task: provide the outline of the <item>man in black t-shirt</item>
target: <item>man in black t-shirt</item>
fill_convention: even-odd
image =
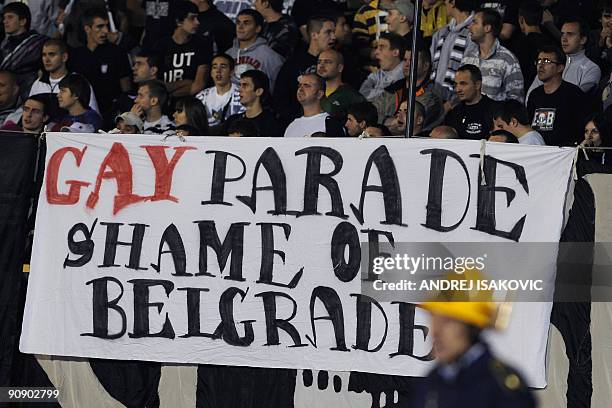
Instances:
[[[224,124],[226,134],[233,123],[240,120],[253,122],[256,126],[258,130],[258,135],[262,137],[283,137],[284,130],[277,121],[274,115],[268,108],[264,108],[264,104],[269,96],[269,80],[264,72],[257,70],[247,70],[240,76],[240,103],[245,107],[245,112],[230,116]]]
[[[447,114],[445,121],[445,125],[453,127],[459,135],[459,139],[469,139],[474,140],[487,139],[493,127],[493,117],[497,103],[481,93],[482,81],[482,76],[480,70],[475,65],[463,65],[457,71],[455,78],[455,90],[461,102]]]
[[[537,3],[528,3],[521,4],[519,11],[519,25],[521,30],[520,41],[520,47],[517,48],[515,54],[520,64],[524,79],[525,90],[527,90],[536,76],[536,68],[535,63],[538,54],[542,47],[556,44],[548,34],[542,33],[540,26],[543,14],[543,8]]]
[[[83,15],[83,25],[87,38],[87,45],[73,50],[68,61],[70,71],[77,72],[85,76],[92,86],[102,115],[107,115],[111,109],[114,99],[119,97],[122,92],[127,92],[131,86],[130,78],[131,70],[127,54],[118,46],[108,42],[109,24],[108,15],[104,9],[89,9]]]
[[[159,46],[159,52],[163,57],[163,64],[162,77],[172,97],[178,97],[196,94],[205,88],[212,56],[212,45],[210,41],[200,36],[195,35],[199,26],[197,6],[188,0],[178,0],[173,5],[173,20],[176,25],[172,36],[164,39]]]
[[[582,127],[589,110],[590,105],[586,96],[579,87],[563,80],[562,76],[566,61],[565,53],[556,47],[546,47],[538,54],[537,67],[537,76],[544,84],[531,92],[527,104],[528,111],[532,121],[531,126],[542,135],[547,145],[566,146],[573,146],[582,140]]]

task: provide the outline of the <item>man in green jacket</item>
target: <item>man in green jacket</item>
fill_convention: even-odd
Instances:
[[[346,110],[349,106],[360,102],[364,102],[365,98],[355,89],[349,85],[342,82],[342,74],[344,67],[344,62],[342,54],[333,49],[329,49],[320,53],[317,66],[317,74],[326,80],[326,90],[325,95],[321,102],[321,105],[324,111],[341,120],[346,120]]]

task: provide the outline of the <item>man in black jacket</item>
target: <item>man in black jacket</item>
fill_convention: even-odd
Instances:
[[[198,8],[199,13],[198,18],[200,25],[198,29],[197,34],[211,39],[214,47],[213,54],[223,53],[232,46],[233,40],[235,36],[235,24],[224,14],[215,7],[212,0],[191,0]]]

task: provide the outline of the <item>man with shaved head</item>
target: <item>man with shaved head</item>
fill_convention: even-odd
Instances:
[[[458,139],[459,137],[457,131],[453,128],[449,126],[437,126],[432,130],[430,134],[430,138],[435,139]]]
[[[298,80],[299,82],[298,89],[296,94],[297,100],[302,107],[303,112],[303,116],[296,119],[288,126],[283,137],[309,137],[315,133],[323,132],[328,136],[335,137],[344,136],[344,131],[342,126],[321,108],[321,101],[325,93],[325,80],[315,73],[301,75]]]
[[[321,106],[324,111],[342,120],[346,115],[346,109],[351,105],[365,101],[365,99],[359,92],[349,85],[342,82],[342,75],[344,68],[344,60],[342,54],[333,49],[323,51],[319,54],[317,68],[317,74],[326,81],[326,88],[325,95],[321,102]]]

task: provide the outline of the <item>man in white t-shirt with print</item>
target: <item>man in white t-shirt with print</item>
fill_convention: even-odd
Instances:
[[[244,112],[245,108],[241,105],[240,100],[239,87],[232,83],[231,79],[234,72],[235,63],[233,58],[226,54],[219,54],[212,58],[212,64],[211,75],[215,86],[206,89],[197,94],[196,97],[201,100],[205,106],[210,127],[220,126],[232,115]]]
[[[303,109],[304,114],[290,123],[285,132],[284,137],[309,137],[313,134],[319,132],[326,132],[326,121],[329,116],[321,107],[321,101],[325,94],[325,80],[316,74],[304,74],[297,79],[299,83],[297,93],[297,99]]]
[[[523,104],[516,100],[507,100],[501,104],[494,114],[494,124],[495,128],[504,130],[513,134],[518,140],[520,144],[539,145],[544,145],[546,144],[541,134],[531,127],[528,113],[526,108]]]

